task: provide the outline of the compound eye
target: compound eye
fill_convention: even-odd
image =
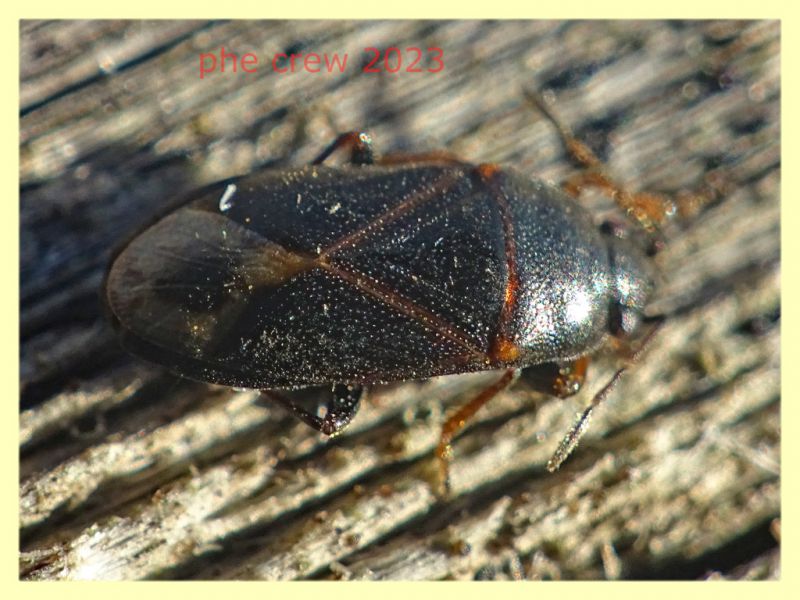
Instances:
[[[601,233],[615,237],[619,239],[623,239],[628,238],[629,230],[625,223],[619,220],[607,219],[601,223],[600,228]]]
[[[641,316],[640,312],[636,310],[617,303],[613,303],[610,308],[609,323],[609,332],[616,337],[621,338],[628,337],[634,333],[638,327],[641,321]]]

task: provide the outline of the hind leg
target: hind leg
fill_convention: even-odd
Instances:
[[[269,399],[277,401],[296,417],[313,428],[328,436],[335,436],[342,432],[358,412],[364,392],[364,387],[357,385],[333,384],[330,396],[325,399],[324,406],[324,415],[321,417],[307,409],[299,402],[294,400],[289,396],[276,390],[261,390],[262,395]]]

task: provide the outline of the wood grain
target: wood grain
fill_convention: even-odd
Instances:
[[[455,21],[314,22],[26,21],[21,22],[21,253],[20,578],[29,579],[692,579],[698,578],[775,579],[780,575],[780,299],[780,28],[778,22],[501,22]],[[444,414],[487,381],[485,373],[377,388],[345,435],[328,441],[251,393],[186,382],[121,351],[99,303],[99,289],[110,251],[172,199],[204,183],[257,169],[306,163],[340,131],[366,128],[382,152],[447,149],[470,161],[507,163],[532,176],[559,183],[574,171],[552,126],[521,94],[526,86],[546,92],[560,116],[607,162],[609,171],[631,188],[676,192],[723,173],[726,193],[699,214],[667,230],[667,246],[657,259],[663,281],[651,310],[671,315],[652,347],[597,414],[577,453],[553,476],[543,468],[575,414],[618,364],[608,355],[593,361],[585,391],[568,402],[539,397],[518,386],[486,406],[455,445],[452,500],[440,504],[432,493],[433,451]],[[367,47],[442,47],[446,66],[442,73],[361,74]],[[268,57],[284,51],[350,54],[344,74],[271,73]],[[257,73],[198,74],[199,54],[223,47],[233,52],[253,52],[263,61]],[[615,210],[607,198],[589,192],[583,199],[599,218]]]

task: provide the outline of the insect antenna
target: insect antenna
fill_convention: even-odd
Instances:
[[[721,169],[716,173],[709,173],[700,187],[695,190],[682,190],[675,194],[654,193],[645,191],[632,192],[614,180],[606,171],[605,166],[588,145],[578,140],[571,128],[561,120],[545,97],[533,89],[526,88],[522,91],[526,100],[538,110],[554,125],[569,156],[583,169],[567,179],[562,185],[563,191],[576,199],[580,197],[582,190],[588,188],[595,188],[600,190],[614,201],[629,217],[646,231],[650,233],[658,232],[660,228],[677,215],[684,219],[694,216],[704,207],[729,191],[730,186],[727,182],[730,177]]]
[[[661,328],[666,319],[664,314],[647,318],[655,323],[642,341],[638,349],[629,357],[626,365],[618,369],[607,383],[596,393],[588,407],[581,413],[570,430],[562,439],[557,449],[548,462],[546,467],[549,472],[555,472],[572,453],[587,430],[594,409],[604,401],[620,380],[623,374],[636,364],[657,333]]]

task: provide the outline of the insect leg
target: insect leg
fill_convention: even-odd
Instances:
[[[530,90],[525,90],[525,95],[556,127],[569,154],[587,170],[569,177],[563,184],[564,191],[577,199],[583,189],[589,187],[599,188],[612,199],[647,231],[651,231],[671,218],[677,213],[686,218],[698,213],[702,206],[716,199],[721,193],[723,186],[722,177],[707,177],[707,182],[696,191],[681,191],[673,198],[668,195],[648,192],[633,193],[629,191],[606,174],[604,165],[589,147],[575,137],[571,129],[556,116],[546,101],[538,94]]]
[[[583,357],[569,363],[546,363],[525,368],[522,372],[522,378],[527,386],[536,391],[560,398],[566,398],[575,394],[580,390],[586,378],[586,374],[590,360],[589,357]]]
[[[546,100],[538,93],[529,89],[525,89],[524,94],[529,101],[552,122],[558,131],[567,150],[572,157],[579,163],[585,167],[600,170],[605,166],[589,147],[575,137],[571,129],[558,118],[552,110]]]
[[[412,163],[433,163],[447,165],[468,167],[470,165],[454,154],[450,152],[441,150],[435,150],[430,152],[418,153],[396,153],[383,156],[377,159],[377,163],[383,165],[398,165]]]
[[[440,492],[444,496],[450,493],[449,470],[449,464],[452,458],[452,452],[451,441],[464,427],[468,421],[481,407],[516,380],[520,373],[519,369],[507,369],[499,380],[498,380],[460,408],[446,420],[442,427],[439,443],[436,450],[436,456],[439,462]]]
[[[326,412],[322,418],[308,411],[285,395],[275,390],[262,390],[262,394],[269,398],[277,401],[281,404],[295,416],[313,428],[329,436],[333,436],[342,432],[358,411],[364,390],[362,386],[356,385],[334,384],[330,398],[325,403]]]
[[[556,451],[548,462],[547,467],[548,471],[552,472],[556,471],[575,449],[588,428],[590,419],[595,408],[601,404],[608,396],[625,372],[638,362],[645,350],[662,326],[664,319],[660,317],[655,317],[655,324],[644,338],[636,351],[631,353],[627,360],[627,364],[616,371],[609,381],[596,393],[588,407],[581,413],[573,426],[561,441]]]
[[[372,138],[366,133],[357,131],[351,131],[339,135],[312,163],[314,165],[320,165],[336,151],[343,148],[349,149],[350,153],[349,161],[353,164],[360,165],[374,164],[375,160]]]
[[[360,165],[378,164],[385,165],[398,165],[412,163],[432,163],[456,166],[470,166],[466,162],[448,151],[438,150],[422,153],[396,153],[376,158],[371,137],[366,132],[353,131],[340,134],[311,164],[320,165],[339,149],[349,149],[350,153],[349,163]]]

